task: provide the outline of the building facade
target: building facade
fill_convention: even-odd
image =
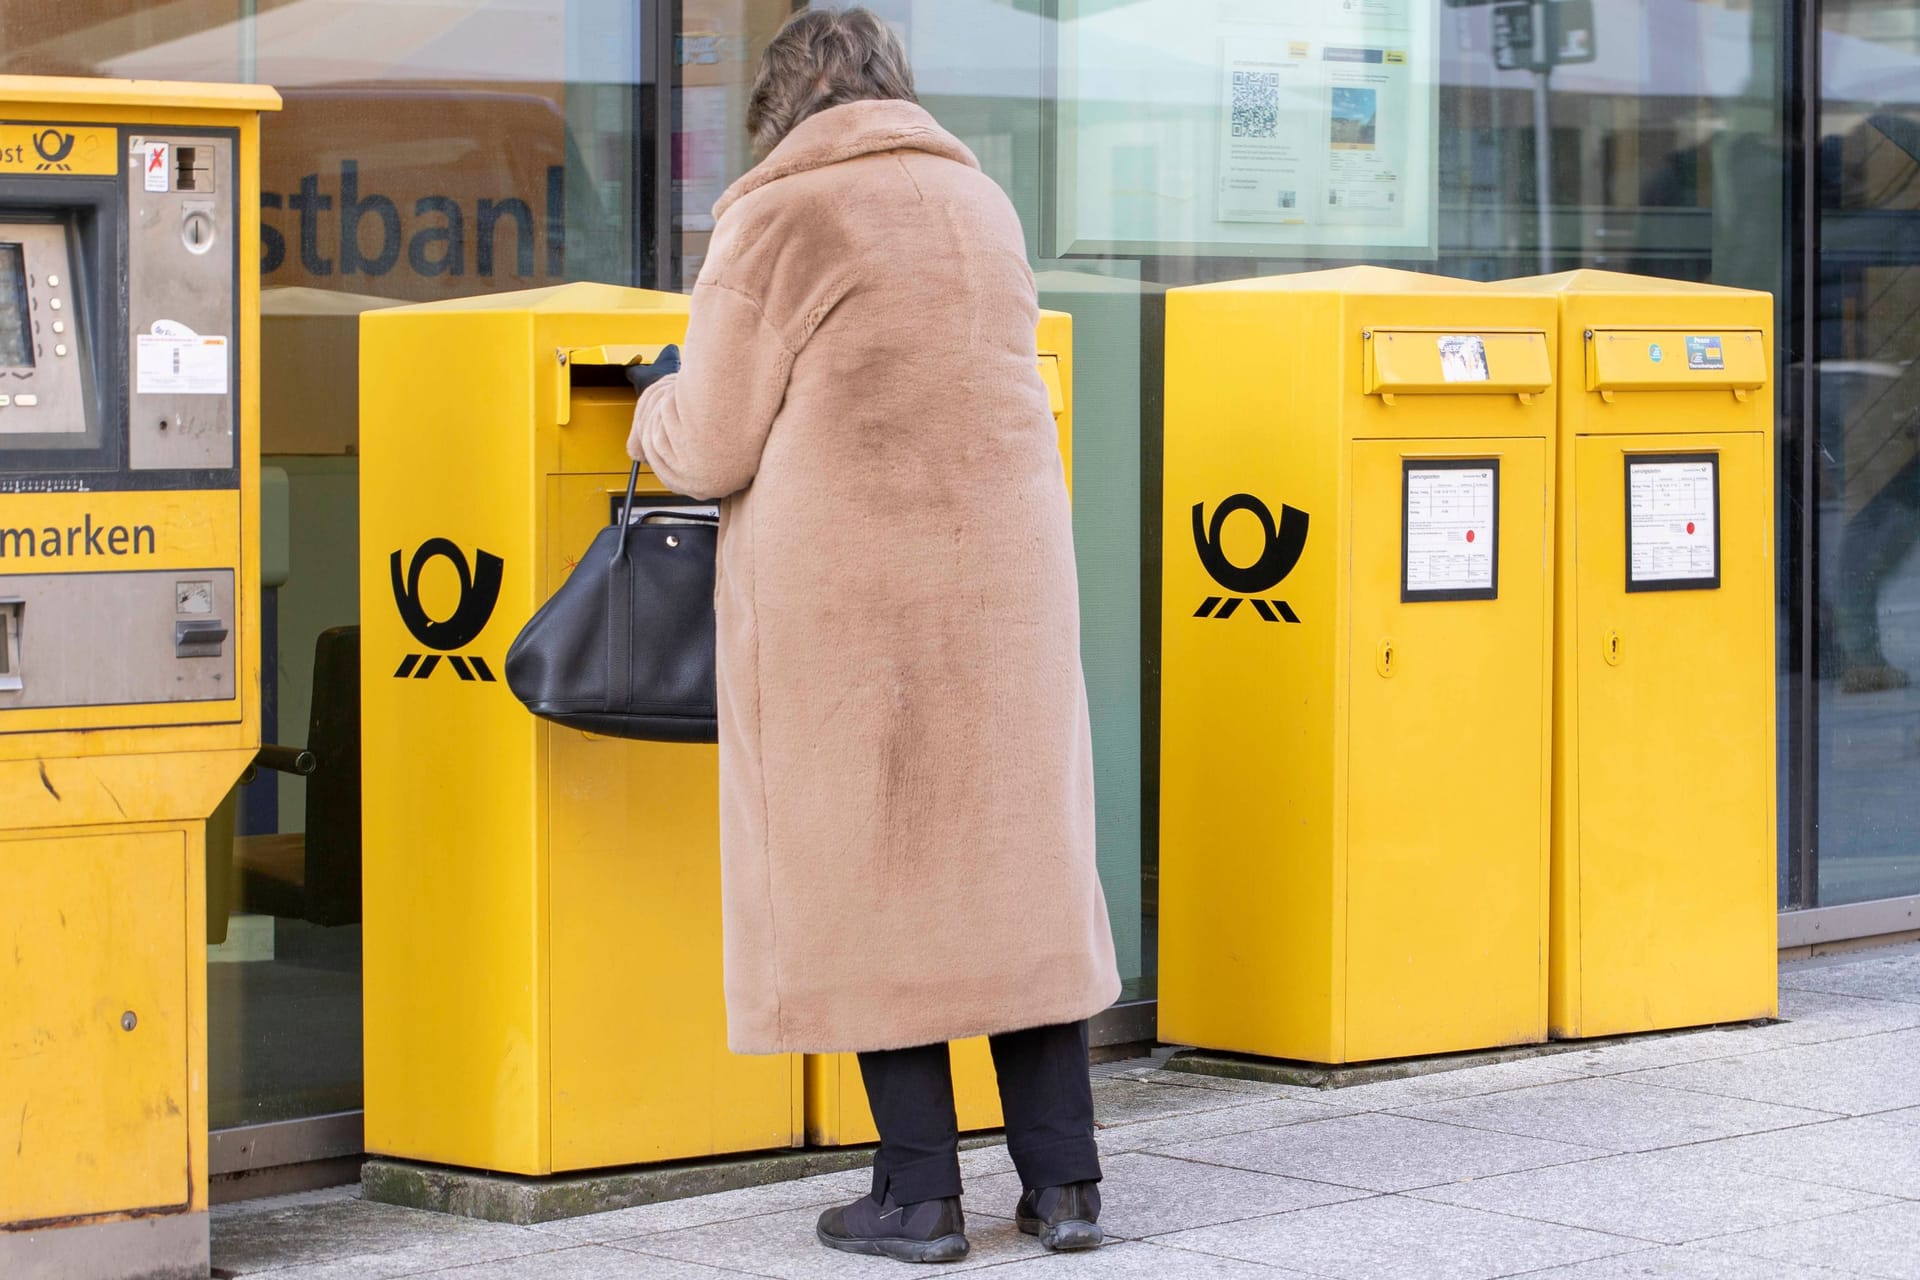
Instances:
[[[1920,278],[1920,4],[1913,0],[1560,0],[1505,5],[1447,0],[870,0],[907,40],[925,105],[972,148],[1019,209],[1045,305],[1075,315],[1075,517],[1096,750],[1100,858],[1129,1002],[1151,1002],[1155,987],[1161,297],[1171,286],[1369,261],[1486,280],[1592,266],[1768,290],[1777,302],[1779,901],[1783,946],[1920,929]],[[269,602],[270,736],[295,743],[338,696],[314,661],[316,635],[355,620],[354,316],[366,307],[587,279],[683,290],[700,268],[716,196],[753,162],[743,122],[754,60],[799,0],[77,0],[58,5],[0,0],[0,72],[271,83],[286,101],[263,130],[266,452],[285,479],[292,568]],[[275,907],[270,865],[243,874],[211,980],[214,1127],[216,1172],[359,1150],[359,930]],[[291,777],[254,784],[238,806],[242,838],[302,832],[308,783]]]

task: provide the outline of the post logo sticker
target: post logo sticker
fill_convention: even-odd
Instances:
[[[453,653],[477,639],[492,617],[503,582],[503,559],[477,547],[471,569],[463,551],[449,539],[436,537],[425,541],[415,553],[403,576],[403,552],[395,549],[390,556],[391,584],[399,615],[413,638],[434,653],[405,655],[393,678],[428,679],[445,654],[449,665],[462,681],[494,682],[496,677],[482,656]],[[420,599],[420,580],[425,566],[435,558],[445,558],[459,577],[459,597],[451,616],[437,620],[428,615]]]
[[[1205,519],[1203,502],[1192,507],[1192,531],[1199,560],[1213,581],[1233,595],[1207,597],[1192,616],[1199,618],[1230,619],[1246,598],[1251,600],[1255,611],[1267,622],[1300,623],[1300,619],[1284,600],[1259,598],[1273,591],[1292,571],[1303,554],[1310,521],[1306,512],[1284,504],[1278,523],[1265,503],[1255,496],[1240,492],[1217,504],[1210,522]],[[1265,537],[1260,555],[1249,565],[1238,565],[1228,558],[1221,543],[1224,526],[1229,515],[1244,511],[1256,517]]]

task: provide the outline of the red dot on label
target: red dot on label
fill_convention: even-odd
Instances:
[[[1466,535],[1466,541],[1470,543],[1475,542],[1476,535],[1474,531],[1469,530]]]
[[[1691,535],[1695,532],[1695,524],[1689,521],[1686,527],[1686,532]]]

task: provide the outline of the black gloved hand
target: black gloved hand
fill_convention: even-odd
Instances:
[[[677,345],[665,346],[653,363],[628,365],[625,370],[627,378],[637,391],[644,393],[649,387],[662,378],[680,371],[680,353]]]

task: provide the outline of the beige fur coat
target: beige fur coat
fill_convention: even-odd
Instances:
[[[1036,371],[1037,297],[1016,212],[967,149],[914,103],[864,101],[809,117],[716,204],[717,227],[693,294],[681,373],[649,387],[638,407],[629,450],[680,493],[723,500],[716,586],[725,974],[731,1045],[738,1052],[873,1050],[1083,1019],[1111,1004],[1120,988],[1095,858],[1090,733],[1079,655],[1079,616],[1069,508],[1046,390]]]

